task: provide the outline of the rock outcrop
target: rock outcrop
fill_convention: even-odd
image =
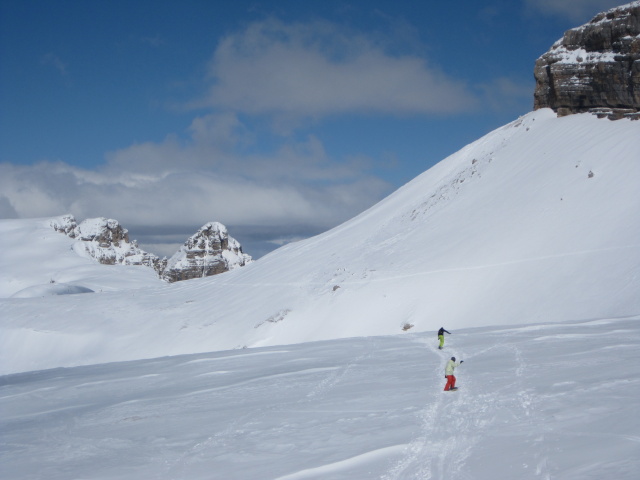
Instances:
[[[597,15],[587,24],[570,30],[536,61],[534,73],[536,84],[534,95],[534,109],[551,107],[560,116],[588,111],[614,119],[629,117],[637,120],[640,116],[640,1],[635,1]]]
[[[243,266],[251,262],[251,257],[243,253],[240,244],[233,238],[229,236],[225,226],[217,222],[209,222],[200,228],[198,232],[187,240],[177,253],[172,256],[168,261],[162,276],[167,282],[172,282],[215,275]]]
[[[139,248],[137,242],[129,240],[128,231],[120,225],[117,220],[102,218],[86,219],[78,225],[72,214],[51,219],[50,224],[53,229],[77,240],[72,247],[79,255],[92,258],[103,264],[140,265],[153,268],[164,281],[172,282],[215,275],[246,265],[252,261],[251,256],[244,254],[238,241],[229,236],[225,226],[216,222],[209,222],[199,229],[197,233],[188,239],[185,243],[170,259],[158,257]]]
[[[86,219],[78,225],[73,215],[66,215],[51,220],[50,224],[54,230],[61,232],[76,240],[73,247],[79,255],[96,259],[100,264],[111,265],[119,264],[126,265],[142,265],[153,268],[161,274],[167,259],[162,259],[139,248],[136,241],[129,241],[128,230],[122,227],[117,220],[101,218]]]

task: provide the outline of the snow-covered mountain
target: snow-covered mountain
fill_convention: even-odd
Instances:
[[[228,349],[283,344],[337,338],[432,331],[443,325],[453,328],[569,321],[630,316],[640,313],[640,188],[640,122],[627,119],[612,121],[586,113],[557,118],[553,111],[543,108],[489,134],[452,155],[359,216],[319,236],[282,247],[248,266],[213,277],[136,290],[31,299],[1,299],[0,367],[3,373]]]
[[[162,272],[162,277],[169,282],[186,280],[220,274],[246,265],[252,261],[251,256],[243,253],[242,248],[238,241],[228,235],[226,227],[218,222],[209,222],[203,226],[181,246],[177,252],[168,260]]]
[[[361,215],[319,236],[282,247],[259,260],[218,275],[174,283],[163,282],[136,251],[117,222],[101,219],[78,225],[65,218],[0,221],[0,477],[13,480],[26,478],[159,479],[336,480],[608,478],[635,480],[640,470],[640,362],[640,122],[636,115],[583,113],[559,117],[544,107],[494,131],[436,165]],[[193,236],[170,263],[194,270],[193,278],[219,265],[213,258],[224,244],[234,255],[225,260],[229,268],[247,260],[222,226],[210,223]],[[443,367],[450,356],[466,361],[456,369],[460,391],[443,393]],[[438,350],[435,332],[441,325],[451,331],[444,350]],[[609,19],[633,18],[616,11],[595,22],[598,30]],[[631,45],[638,36],[621,39]]]
[[[252,261],[251,256],[244,254],[238,241],[229,236],[226,227],[218,222],[210,222],[201,227],[196,233],[188,239],[170,259],[160,258],[139,248],[136,241],[130,241],[128,231],[116,220],[101,217],[83,220],[79,225],[73,216],[67,214],[50,220],[49,224],[55,231],[60,232],[76,240],[71,247],[80,256],[94,259],[104,265],[140,265],[153,268],[162,279],[171,282],[216,275],[246,265]]]
[[[90,291],[101,292],[120,290],[130,291],[142,287],[155,286],[162,287],[166,283],[160,280],[153,269],[129,264],[119,264],[104,265],[97,262],[85,248],[89,243],[76,240],[74,231],[78,226],[70,216],[63,216],[50,219],[0,220],[0,298],[15,297],[39,297],[64,293],[74,293]],[[120,243],[120,253],[135,253],[129,244]],[[128,259],[142,257],[128,255]]]
[[[153,268],[158,271],[161,261],[158,257],[139,248],[137,242],[129,240],[128,231],[117,220],[100,217],[85,220],[78,224],[73,216],[68,214],[51,220],[50,225],[55,231],[64,233],[71,238],[78,240],[72,246],[78,255],[95,259],[101,264],[112,265],[118,264],[125,265],[142,265]]]

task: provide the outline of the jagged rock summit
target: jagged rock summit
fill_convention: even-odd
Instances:
[[[74,251],[81,256],[93,258],[102,264],[111,265],[119,264],[124,265],[142,265],[153,268],[159,271],[162,267],[162,260],[158,257],[139,248],[137,242],[129,240],[128,230],[122,227],[117,220],[100,217],[91,219],[87,219],[78,224],[73,215],[65,215],[51,220],[50,224],[53,229],[77,240],[73,246]]]
[[[534,72],[536,83],[534,95],[534,109],[551,108],[560,116],[576,113],[591,112],[615,120],[626,116],[635,119],[640,118],[640,1],[635,1],[596,15],[589,23],[570,30],[536,61]]]
[[[197,233],[190,237],[179,250],[168,261],[162,276],[165,280],[172,282],[215,275],[243,266],[251,262],[251,256],[243,253],[242,248],[237,240],[229,236],[225,226],[217,222],[209,222],[200,228]]]
[[[95,259],[102,264],[141,265],[153,268],[162,279],[171,282],[203,277],[219,274],[247,264],[252,261],[251,256],[243,253],[240,243],[229,235],[225,226],[217,222],[209,222],[199,229],[197,233],[188,239],[185,243],[169,260],[160,258],[139,248],[136,241],[130,241],[127,229],[123,228],[117,220],[100,217],[86,220],[78,224],[72,215],[66,215],[50,220],[50,227],[76,240],[72,248],[78,255]]]

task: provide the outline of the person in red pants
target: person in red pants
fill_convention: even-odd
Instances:
[[[456,357],[452,357],[447,363],[445,369],[445,378],[447,378],[447,382],[444,388],[444,391],[457,390],[457,387],[455,387],[456,379],[454,372],[455,368],[459,366],[464,361],[456,362]]]

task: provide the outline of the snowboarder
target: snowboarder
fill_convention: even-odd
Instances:
[[[441,327],[438,332],[439,346],[439,347],[437,348],[442,349],[444,345],[444,333],[450,334],[450,332],[449,332],[442,327]]]
[[[445,369],[445,378],[447,378],[447,382],[444,388],[444,391],[457,390],[457,386],[455,388],[456,378],[454,375],[454,369],[464,362],[463,361],[457,362],[455,357],[451,357],[451,358],[447,363]]]

